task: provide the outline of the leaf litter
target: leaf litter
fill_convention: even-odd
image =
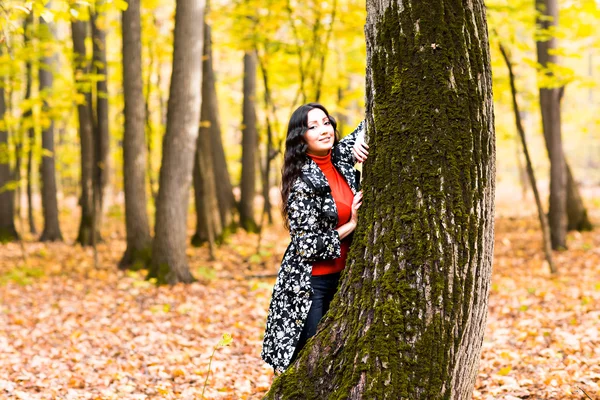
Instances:
[[[203,390],[206,399],[260,399],[267,392],[273,378],[272,370],[260,359],[263,330],[275,273],[288,240],[287,233],[280,227],[269,227],[264,233],[257,253],[258,236],[239,232],[217,250],[216,261],[210,261],[207,247],[188,248],[189,266],[199,281],[192,284],[157,287],[144,279],[144,272],[118,272],[116,265],[125,248],[124,235],[117,227],[98,247],[100,267],[94,268],[92,250],[69,244],[25,241],[25,264],[20,244],[14,243],[0,245],[0,398],[33,399],[201,399]],[[552,399],[600,397],[600,232],[569,233],[569,251],[554,253],[560,272],[556,277],[550,275],[541,250],[540,236],[535,218],[497,218],[496,223],[496,244],[488,319],[473,399]]]

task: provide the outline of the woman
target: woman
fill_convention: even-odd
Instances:
[[[323,106],[317,103],[309,103],[298,108],[291,116],[288,127],[282,177],[282,193],[284,217],[290,232],[291,242],[284,255],[274,288],[269,310],[261,357],[278,372],[283,372],[295,358],[308,339],[315,334],[318,323],[326,312],[336,291],[341,271],[344,267],[352,233],[356,226],[357,212],[362,200],[362,192],[358,191],[358,180],[355,175],[354,164],[366,160],[368,147],[364,142],[364,121],[349,135],[339,142],[336,133],[336,123]]]

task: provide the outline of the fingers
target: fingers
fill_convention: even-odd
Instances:
[[[358,191],[354,197],[353,202],[353,206],[356,210],[357,209],[361,206],[363,197],[363,195],[362,191]]]
[[[365,161],[367,159],[368,155],[369,154],[367,149],[370,147],[365,143],[363,142],[357,142],[353,148],[353,153],[357,161],[357,162],[361,163]]]

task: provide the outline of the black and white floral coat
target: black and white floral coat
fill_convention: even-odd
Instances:
[[[335,229],[338,223],[338,212],[326,177],[314,161],[308,157],[302,168],[302,175],[293,183],[288,200],[288,217],[291,241],[284,255],[274,287],[268,315],[261,357],[278,372],[283,372],[289,365],[311,305],[310,295],[312,291],[310,279],[312,272],[312,262],[340,258],[341,252],[339,235]],[[346,180],[354,194],[358,189],[358,183],[355,174],[354,165],[356,161],[351,150],[357,137],[366,128],[363,120],[353,132],[342,139],[332,150],[332,162],[335,167]]]

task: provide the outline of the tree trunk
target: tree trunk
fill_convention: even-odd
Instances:
[[[212,119],[214,115],[211,111],[213,106],[217,103],[214,81],[214,73],[212,65],[211,27],[205,23],[204,30],[204,42],[202,68],[202,98],[199,133],[197,141],[193,174],[196,214],[196,231],[191,241],[192,245],[199,246],[203,243],[208,242],[212,258],[214,254],[214,246],[222,241],[224,234],[217,197],[217,186],[215,178],[215,169],[212,151],[212,143],[211,131],[218,122]]]
[[[517,94],[514,75],[512,68],[512,64],[502,44],[500,44],[500,50],[508,69],[512,98],[513,108],[516,126],[523,150],[526,161],[526,169],[530,185],[533,191],[541,227],[542,233],[543,247],[546,258],[550,268],[551,273],[556,273],[557,269],[553,261],[552,254],[550,232],[548,221],[543,209],[540,196],[537,187],[536,180],[526,140],[525,133],[521,120],[520,112],[517,100]]]
[[[35,145],[35,133],[33,113],[33,105],[30,104],[22,116],[23,121],[22,126],[27,130],[27,146],[24,147],[27,149],[26,188],[28,217],[29,229],[32,234],[36,234],[37,232],[33,215],[33,191],[32,186],[33,156],[33,149]],[[33,52],[33,46],[31,40],[33,28],[33,12],[26,17],[24,25],[24,43],[28,50]],[[26,88],[24,100],[31,100],[33,84],[33,67],[30,59],[26,60]]]
[[[145,178],[146,160],[147,154],[145,140],[145,104],[143,94],[141,32],[140,0],[129,0],[128,7],[122,15],[123,61],[124,111],[125,123],[123,143],[124,182],[125,204],[125,215],[127,235],[127,248],[119,264],[119,269],[138,269],[145,266],[150,261],[151,239],[147,211],[146,184]]]
[[[158,283],[192,282],[194,278],[189,270],[186,258],[187,211],[198,129],[198,122],[200,118],[203,33],[204,0],[178,0],[176,6],[174,38],[173,70],[171,79],[166,132],[163,142],[163,155],[159,180],[159,191],[156,206],[155,236],[152,247],[152,260],[149,277],[157,278]]]
[[[247,51],[244,55],[243,103],[242,140],[242,169],[240,186],[241,188],[241,196],[239,208],[240,212],[240,224],[242,228],[249,232],[257,232],[258,228],[255,218],[254,204],[256,193],[256,155],[258,147],[258,136],[256,124],[256,112],[255,108],[256,88],[256,61],[254,52]]]
[[[562,147],[560,93],[563,88],[544,88],[540,86],[539,91],[540,108],[542,117],[542,124],[546,145],[550,160],[550,187],[549,210],[549,221],[551,233],[552,249],[566,248],[567,218],[567,178],[566,163]],[[547,30],[558,25],[558,5],[557,0],[536,0],[537,22],[541,29]],[[550,64],[557,64],[557,55],[552,53],[557,47],[556,39],[553,32],[550,32],[549,39],[536,42],[538,62],[543,69],[543,73],[547,76],[552,77],[552,73],[547,70]]]
[[[578,186],[572,174],[570,166],[565,160],[567,179],[567,197],[566,202],[567,210],[568,230],[587,231],[592,231],[593,226],[589,218],[578,188]]]
[[[8,132],[0,126],[0,146],[2,157],[0,157],[0,243],[20,239],[16,230],[14,220],[14,206],[15,192],[12,183],[12,175],[10,167],[10,160],[8,156]],[[3,81],[0,87],[0,122],[4,119],[6,108],[4,88]]]
[[[107,72],[106,43],[106,33],[101,24],[106,24],[106,17],[104,12],[97,12],[97,10],[105,6],[105,0],[96,0],[96,11],[92,13],[92,26],[93,59],[94,73],[102,78],[96,82],[95,100],[94,139],[95,154],[94,173],[94,190],[95,206],[94,213],[95,219],[96,233],[99,233],[102,222],[104,199],[104,192],[109,180],[109,124]]]
[[[81,218],[78,236],[76,241],[83,246],[88,246],[92,245],[92,233],[94,228],[93,183],[94,161],[94,139],[90,92],[82,76],[89,72],[89,67],[86,53],[85,42],[87,35],[87,22],[74,20],[71,24],[72,30],[73,49],[75,54],[74,67],[75,77],[78,89],[78,93],[84,96],[84,102],[77,107],[78,113],[79,131],[81,151],[81,194],[80,198],[81,214]]]
[[[485,10],[482,0],[470,2],[430,1],[399,3],[394,0],[367,0],[367,121],[370,158],[364,166],[364,200],[348,261],[339,290],[315,337],[307,345],[293,365],[275,381],[267,399],[471,399],[477,372],[486,321],[494,241],[495,142],[491,74]]]
[[[221,221],[221,225],[224,231],[223,236],[235,229],[235,225],[233,219],[233,212],[236,206],[231,181],[227,167],[227,163],[223,146],[220,124],[218,102],[215,83],[215,76],[212,61],[207,66],[206,70],[210,75],[209,79],[206,81],[207,91],[211,95],[207,100],[209,107],[209,111],[211,146],[214,164],[215,181],[218,182],[217,189],[217,196]],[[210,60],[212,60],[212,42],[211,49],[207,54]]]
[[[224,236],[235,230],[235,223],[233,217],[233,213],[236,206],[236,202],[233,193],[233,189],[227,167],[227,163],[223,145],[220,124],[219,112],[216,94],[215,80],[213,79],[209,83],[211,93],[214,93],[209,100],[210,102],[211,115],[210,119],[211,123],[210,130],[212,153],[214,162],[215,180],[219,183],[217,186],[217,194],[221,224],[224,230]]]
[[[50,119],[50,125],[42,130],[42,159],[40,168],[41,182],[41,195],[44,220],[44,227],[40,239],[42,241],[63,241],[58,216],[59,215],[58,208],[54,141],[54,121],[51,115],[50,108],[46,100],[41,111]],[[52,92],[53,80],[53,73],[56,68],[56,55],[51,53],[49,54],[46,49],[41,60],[41,66],[39,72],[39,89],[40,93],[48,95]],[[54,29],[40,16],[40,29],[46,31],[46,37],[50,38],[54,38]],[[49,9],[52,7],[50,2],[45,5]]]

